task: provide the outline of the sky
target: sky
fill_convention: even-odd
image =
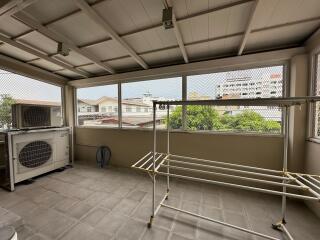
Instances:
[[[18,99],[37,100],[50,101],[54,101],[61,102],[61,88],[53,85],[49,84],[23,76],[0,70],[0,94],[10,94],[13,98]]]
[[[22,99],[44,100],[51,101],[61,101],[61,92],[59,87],[45,83],[23,76],[0,70],[0,94],[10,94],[13,98]],[[276,66],[274,67],[260,68],[207,74],[188,76],[187,87],[187,93],[196,92],[201,95],[210,96],[214,98],[216,95],[215,90],[217,85],[220,84],[229,78],[243,76],[259,77],[264,74],[278,73],[282,73],[282,66]],[[122,84],[122,97],[127,98],[142,97],[143,94],[149,92],[156,97],[164,97],[177,100],[181,99],[182,80],[181,76],[176,78],[173,78],[136,82]],[[78,98],[89,99],[97,99],[103,96],[117,97],[117,85],[109,85],[103,86],[77,89],[77,94]]]

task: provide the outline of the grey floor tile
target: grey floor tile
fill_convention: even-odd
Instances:
[[[205,205],[201,205],[200,210],[200,214],[203,216],[211,218],[218,220],[223,220],[222,210],[218,208],[215,208],[210,205],[204,204]]]
[[[128,215],[129,216],[137,207],[139,203],[139,202],[132,200],[128,199],[124,198],[126,199],[123,199],[114,207],[112,211],[115,213],[119,213],[124,215]]]
[[[82,218],[81,221],[90,225],[91,226],[95,227],[99,221],[111,211],[101,208],[95,208]]]
[[[60,240],[97,240],[107,240],[111,239],[111,236],[99,232],[94,228],[84,223],[78,223],[78,224],[74,226],[61,237]]]
[[[152,228],[146,230],[142,238],[142,240],[151,240],[149,239],[156,240],[167,240],[167,239],[169,235],[169,231],[168,230],[160,229],[162,228],[157,228],[153,226]]]
[[[155,218],[151,229],[147,229],[147,223],[151,214],[152,198],[151,190],[152,184],[147,176],[133,172],[129,169],[114,168],[106,169],[101,169],[85,166],[77,166],[61,173],[57,173],[38,178],[35,184],[27,185],[18,185],[14,194],[0,189],[0,225],[8,211],[14,211],[20,220],[18,231],[21,239],[72,239],[87,239],[124,240],[128,239],[151,240],[188,240],[194,239],[201,240],[219,239],[228,240],[249,239],[260,240],[260,238],[204,220],[161,207]],[[281,211],[281,198],[267,195],[203,184],[194,183],[172,179],[169,200],[164,203],[206,216],[218,220],[222,219],[232,224],[250,229],[276,237],[281,237],[280,233],[270,228],[271,223],[279,219]],[[287,227],[296,239],[311,240],[318,240],[320,233],[320,220],[301,202],[288,200]],[[157,185],[156,205],[163,198],[166,188],[165,178],[159,178]]]
[[[56,203],[53,208],[63,213],[65,213],[69,211],[72,207],[73,206],[78,203],[79,203],[79,200],[71,198],[65,198],[61,200]]]
[[[77,204],[73,205],[67,213],[68,215],[73,217],[74,218],[79,219],[89,212],[93,207],[92,206],[87,204],[84,202],[78,202]]]
[[[55,216],[50,218],[46,220],[47,223],[39,229],[39,232],[48,237],[54,239],[61,235],[64,232],[70,228],[75,222],[73,219],[62,214],[59,213],[58,212],[59,216]]]
[[[225,210],[227,211],[223,211],[223,215],[226,222],[237,226],[240,227],[248,228],[249,227],[248,220],[246,217],[246,215],[238,213],[238,212],[229,211]]]
[[[26,239],[28,240],[51,240],[50,238],[42,234],[38,233],[35,234],[30,237]]]
[[[85,203],[86,203],[93,206],[100,205],[101,202],[103,202],[103,200],[107,199],[110,195],[110,194],[102,192],[94,192],[93,194],[88,197],[85,201]]]
[[[197,238],[200,240],[204,240],[213,239],[217,240],[224,239],[224,228],[223,226],[216,223],[210,222],[205,220],[201,220],[200,219],[199,224],[197,231]]]
[[[103,207],[104,208],[111,210],[124,198],[121,198],[116,195],[113,194],[111,195],[105,199],[100,202],[99,205]]]
[[[23,225],[17,228],[16,229],[17,235],[19,240],[24,240],[30,237],[35,234],[34,230],[29,226],[25,225]]]
[[[126,198],[127,198],[131,200],[138,201],[138,202],[142,200],[145,196],[147,193],[143,191],[139,190],[133,190],[132,192],[128,194]]]
[[[41,203],[39,204],[45,205],[49,207],[53,206],[54,205],[58,202],[64,199],[64,197],[57,193],[51,191],[47,191],[43,193],[33,197],[33,201],[36,203]]]
[[[9,208],[11,211],[22,217],[26,217],[30,215],[32,211],[39,207],[38,206],[37,204],[29,200],[25,200],[25,201],[20,202],[16,204]]]
[[[172,227],[176,216],[177,216],[177,212],[176,211],[164,208],[161,208],[155,218],[154,217],[153,225],[156,226],[170,230],[171,230]],[[149,219],[149,217],[147,220],[148,223]],[[150,218],[150,215],[149,216]]]
[[[121,228],[117,234],[116,237],[116,239],[127,240],[133,240],[140,239],[140,238],[144,232],[145,231],[147,230],[147,227],[145,223],[143,222],[131,219],[129,219]]]
[[[198,219],[194,217],[188,215],[182,214],[180,214],[178,215],[173,227],[173,232],[178,234],[187,238],[194,239],[196,235],[197,226],[198,222]]]
[[[113,235],[125,224],[128,219],[128,217],[120,214],[113,214],[111,211],[110,213],[103,217],[100,221],[96,226],[97,229],[103,233],[107,234],[112,236]]]
[[[170,236],[169,240],[190,240],[195,238],[187,238],[183,236],[179,235],[175,233],[174,233]]]

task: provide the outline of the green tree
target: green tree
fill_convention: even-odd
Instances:
[[[226,113],[220,116],[217,110],[209,106],[187,106],[187,128],[193,130],[218,130],[229,131],[234,130],[239,131],[262,132],[275,133],[280,132],[281,126],[278,122],[271,120],[267,120],[258,113],[254,111],[250,110],[246,110],[241,113],[235,115],[231,115]],[[170,115],[170,126],[174,129],[178,129],[182,127],[182,107],[178,106]]]
[[[187,128],[193,130],[218,130],[222,128],[223,128],[223,124],[221,123],[219,115],[216,109],[213,108],[208,106],[187,106]],[[182,108],[183,107],[179,106],[175,108],[175,109],[170,115],[170,124],[171,128],[176,129],[178,129],[182,127]]]
[[[12,122],[11,109],[11,104],[12,106],[15,102],[15,101],[10,95],[6,94],[0,94],[0,127],[5,127],[10,128],[10,126]]]

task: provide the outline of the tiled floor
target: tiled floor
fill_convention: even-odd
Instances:
[[[146,224],[149,218],[151,209],[151,183],[149,177],[137,173],[130,169],[98,169],[91,167],[78,166],[70,169],[38,178],[33,184],[18,186],[15,192],[11,193],[0,190],[0,206],[22,217],[24,224],[18,228],[18,234],[19,240],[52,239],[63,239],[86,240],[90,239],[149,240],[181,240],[196,239],[200,240],[219,239],[231,240],[242,239],[263,239],[238,231],[167,209],[162,208],[154,221],[152,229],[148,229]],[[193,212],[265,233],[281,238],[281,234],[270,227],[271,223],[279,219],[281,198],[267,195],[229,189],[209,185],[173,180],[171,187],[172,191],[168,203]],[[301,203],[289,201],[287,218],[288,224],[287,226],[297,240],[315,240],[320,238],[320,220]],[[157,200],[162,197],[161,193],[166,189],[165,182],[160,180],[157,185],[158,189]]]

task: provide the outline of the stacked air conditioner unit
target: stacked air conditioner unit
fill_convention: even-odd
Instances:
[[[15,184],[25,180],[33,178],[40,175],[69,165],[69,155],[70,129],[67,127],[54,127],[61,126],[61,114],[59,106],[59,114],[56,107],[48,106],[38,106],[34,105],[24,106],[13,106],[13,124],[15,130],[0,133],[0,140],[2,140],[5,151],[3,159],[0,158],[0,165],[2,165],[0,175],[3,175],[0,179],[2,185],[13,191]]]

